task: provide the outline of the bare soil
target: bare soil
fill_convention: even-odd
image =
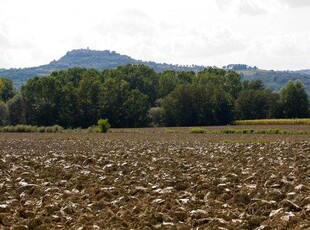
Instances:
[[[176,134],[167,133],[161,129],[145,129],[136,131],[116,132],[105,134],[74,134],[70,133],[56,134],[0,134],[0,229],[14,229],[18,230],[37,229],[255,229],[310,229],[310,137],[306,135],[213,135],[180,133]]]

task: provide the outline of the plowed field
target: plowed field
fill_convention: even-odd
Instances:
[[[82,134],[0,134],[0,229],[133,229],[310,229],[310,137],[305,135],[234,135],[170,134],[149,130],[131,133]]]

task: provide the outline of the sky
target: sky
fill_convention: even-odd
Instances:
[[[258,67],[262,69],[287,70],[310,69],[310,0],[180,0],[176,1],[168,0],[115,0],[111,1],[103,0],[26,0],[1,0],[0,29],[0,68],[19,68],[37,66],[59,59],[72,49],[89,48],[95,50],[111,50],[142,60],[185,65],[192,64],[221,67],[230,64],[236,64],[240,63]]]

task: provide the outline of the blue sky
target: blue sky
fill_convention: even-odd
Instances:
[[[3,0],[0,4],[2,11],[0,15],[0,68],[27,67],[45,64],[64,55],[69,50],[88,47],[92,49],[102,50],[109,49],[141,60],[181,64],[191,64],[223,66],[234,63],[242,63],[250,65],[255,65],[261,68],[278,70],[310,68],[310,1],[306,0],[196,0],[188,1],[184,0],[174,1],[160,0],[154,1],[132,0],[115,0],[111,1],[93,0],[84,1],[78,0],[47,0],[43,1],[35,0]]]

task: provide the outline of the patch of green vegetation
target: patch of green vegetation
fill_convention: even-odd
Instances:
[[[193,134],[202,134],[206,133],[206,130],[198,127],[190,129],[190,133]]]
[[[0,132],[8,132],[27,133],[59,133],[64,132],[64,128],[58,125],[50,126],[43,126],[37,127],[39,126],[23,125],[16,125],[14,126],[8,126],[0,127]]]
[[[309,75],[306,74],[301,72],[282,71],[264,70],[258,69],[254,69],[246,70],[248,69],[244,70],[237,70],[237,72],[241,75],[242,79],[245,79],[250,81],[253,80],[258,79],[262,81],[266,87],[276,91],[280,91],[280,89],[286,85],[289,81],[293,81],[298,80],[302,81],[306,88],[308,94],[310,94],[310,80]]]
[[[310,118],[305,118],[301,119],[266,119],[248,120],[241,120],[235,121],[234,125],[310,125]]]
[[[196,133],[215,134],[301,134],[306,135],[310,134],[310,131],[299,131],[275,129],[260,129],[256,130],[252,129],[230,129],[218,130],[214,130],[210,131],[197,128],[194,129],[196,130],[191,130],[190,133]]]
[[[174,134],[181,133],[181,130],[175,129],[167,129],[166,128],[165,133],[170,134]]]
[[[97,123],[98,123],[98,132],[101,133],[105,133],[109,130],[111,126],[108,120],[109,119],[99,119]]]

